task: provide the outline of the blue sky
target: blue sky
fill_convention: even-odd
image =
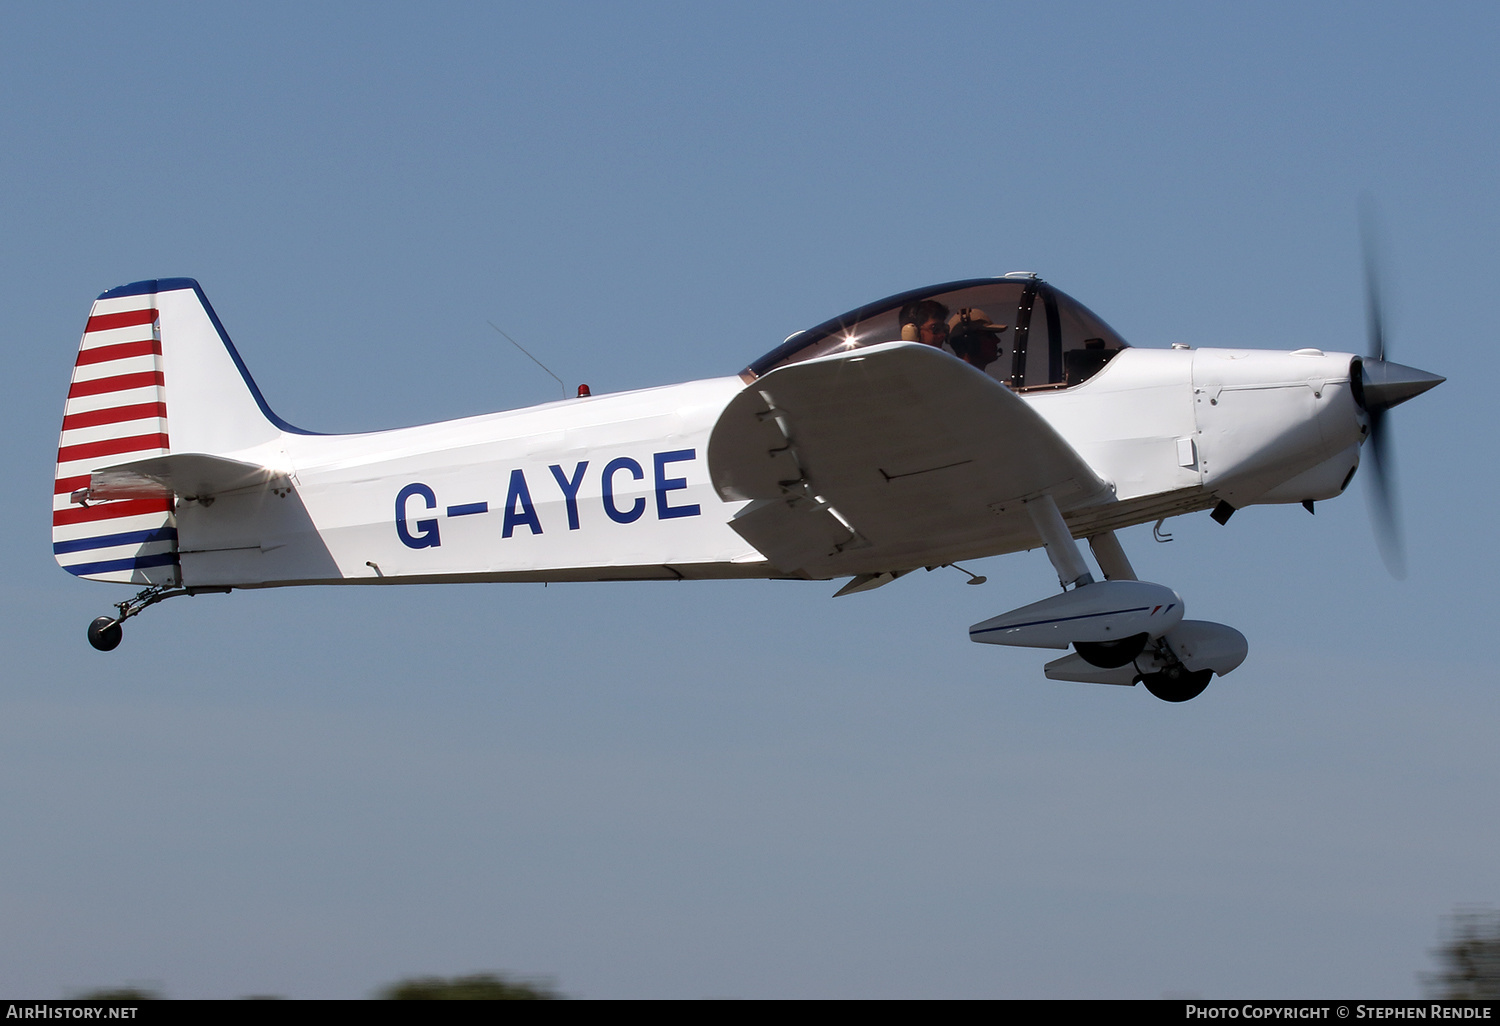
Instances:
[[[43,998],[133,980],[182,997],[358,997],[401,975],[499,970],[549,976],[575,996],[1415,997],[1443,916],[1459,903],[1500,902],[1493,544],[1497,110],[1499,15],[1480,5],[957,5],[298,5],[71,5],[10,8],[0,48],[0,286],[8,302],[2,636],[8,655],[0,712],[0,994]],[[1202,514],[1172,522],[1166,546],[1138,527],[1122,538],[1142,576],[1176,587],[1195,615],[1236,625],[1252,643],[1246,665],[1181,708],[1141,692],[1045,682],[1037,655],[969,644],[966,626],[1056,588],[1041,552],[981,562],[982,589],[947,571],[831,602],[836,585],[780,582],[299,590],[177,600],[134,621],[115,654],[89,650],[82,628],[124,594],[67,576],[49,554],[47,502],[65,384],[90,300],[124,281],[180,275],[199,278],[274,410],[309,430],[370,430],[550,401],[557,385],[487,326],[497,322],[567,379],[605,391],[733,373],[798,329],[885,294],[954,278],[1034,269],[1099,313],[1133,343],[1362,350],[1364,333],[1356,204],[1363,191],[1381,207],[1393,357],[1449,376],[1443,388],[1393,414],[1411,574],[1392,581],[1377,556],[1360,487],[1310,517],[1298,507],[1248,509],[1222,528]]]

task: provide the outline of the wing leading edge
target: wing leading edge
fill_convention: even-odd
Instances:
[[[1026,499],[1049,492],[1063,511],[1109,499],[1110,488],[1027,403],[1001,384],[941,350],[899,341],[781,367],[752,383],[724,409],[709,439],[709,467],[714,485],[725,500],[750,500],[730,525],[783,572],[797,576],[828,577],[897,571],[1040,545],[1022,504]]]

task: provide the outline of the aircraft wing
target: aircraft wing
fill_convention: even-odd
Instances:
[[[785,366],[754,381],[724,409],[710,437],[709,466],[713,483],[725,500],[750,500],[730,525],[786,574],[826,577],[896,571],[1002,551],[996,542],[1005,535],[1035,536],[1021,501],[1048,491],[1064,511],[1108,498],[1108,487],[1049,424],[1008,388],[943,351],[915,343],[890,343]]]

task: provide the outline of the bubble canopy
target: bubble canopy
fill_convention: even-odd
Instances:
[[[789,337],[780,347],[751,364],[741,376],[751,381],[781,366],[891,341],[921,342],[941,348],[1016,390],[1060,389],[1082,384],[1128,344],[1088,308],[1031,273],[945,283],[899,294],[864,306]]]

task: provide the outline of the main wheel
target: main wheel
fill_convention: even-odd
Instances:
[[[108,616],[102,616],[95,619],[89,626],[87,632],[88,642],[97,650],[106,652],[112,650],[120,644],[123,636],[123,631],[118,621]]]
[[[1095,667],[1110,669],[1122,667],[1136,659],[1144,649],[1149,640],[1149,635],[1144,632],[1114,641],[1089,643],[1085,642],[1075,642],[1074,646],[1079,656]]]
[[[1212,670],[1190,671],[1178,664],[1158,672],[1143,675],[1141,681],[1149,692],[1159,699],[1170,702],[1184,702],[1196,697],[1205,689],[1213,675]]]

